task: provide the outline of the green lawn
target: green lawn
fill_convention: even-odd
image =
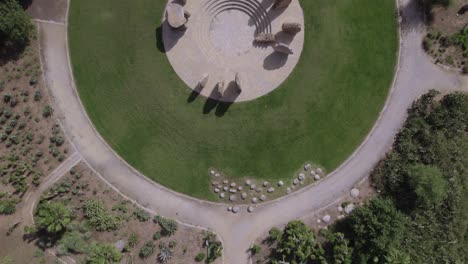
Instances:
[[[335,169],[353,152],[370,130],[383,106],[393,78],[398,46],[398,39],[394,0],[301,0],[306,20],[306,41],[300,62],[288,80],[272,93],[254,101],[232,105],[224,116],[217,116],[215,110],[206,115],[203,111],[206,99],[200,96],[192,103],[186,102],[191,92],[173,71],[164,53],[157,49],[156,30],[160,23],[166,1],[142,0],[73,0],[70,5],[69,38],[73,68],[81,98],[90,117],[101,134],[118,153],[137,169],[154,180],[177,191],[200,198],[214,200],[214,195],[210,193],[208,169],[214,166],[233,178],[249,176],[261,179],[289,179],[307,160],[322,165],[328,171]]]

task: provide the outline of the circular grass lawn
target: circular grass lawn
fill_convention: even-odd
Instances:
[[[300,62],[285,83],[273,92],[254,101],[229,105],[216,103],[200,96],[196,98],[174,72],[167,59],[161,41],[161,21],[166,1],[142,0],[80,0],[71,2],[69,22],[69,42],[74,74],[82,101],[96,128],[119,155],[148,177],[176,191],[196,197],[211,200],[217,199],[209,190],[209,167],[218,169],[233,179],[247,176],[263,180],[291,179],[297,170],[307,161],[322,165],[327,171],[331,171],[341,164],[359,145],[373,126],[384,103],[392,82],[397,55],[398,39],[394,0],[360,0],[348,1],[310,0],[300,1],[305,15],[305,45]]]

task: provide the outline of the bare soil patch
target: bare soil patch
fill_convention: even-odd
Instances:
[[[428,33],[424,39],[423,43],[423,47],[426,51],[433,59],[435,63],[451,68],[466,74],[468,73],[468,41],[462,39],[467,39],[468,32],[465,32],[468,25],[468,12],[461,15],[457,14],[462,7],[467,4],[466,1],[457,0],[447,7],[437,6],[433,8],[432,13],[431,22],[428,29]]]
[[[131,235],[136,235],[139,241],[133,246],[124,251],[124,256],[121,262],[126,263],[131,259],[135,263],[155,263],[159,252],[159,246],[163,245],[167,246],[175,242],[175,246],[172,249],[172,258],[166,263],[195,263],[194,257],[201,252],[206,253],[206,248],[203,247],[203,242],[207,232],[179,224],[176,233],[171,236],[162,236],[158,239],[154,239],[155,233],[161,232],[161,227],[157,224],[153,222],[153,215],[142,213],[141,209],[124,198],[100,179],[86,164],[81,163],[72,169],[72,173],[67,174],[61,181],[57,182],[45,196],[54,195],[49,201],[61,201],[67,204],[68,207],[73,208],[76,215],[76,220],[80,222],[85,221],[82,209],[84,203],[91,199],[103,201],[107,209],[113,214],[122,219],[120,227],[114,231],[104,232],[92,231],[89,239],[89,243],[93,241],[113,244],[121,240],[128,242]],[[152,255],[147,258],[143,258],[139,257],[139,250],[149,241],[153,241],[156,246]],[[69,256],[77,261],[83,261],[86,256],[82,254],[75,254]],[[136,216],[137,212],[144,214],[149,217],[147,221],[139,221]],[[60,254],[55,248],[53,250]],[[220,263],[218,259],[215,263]]]

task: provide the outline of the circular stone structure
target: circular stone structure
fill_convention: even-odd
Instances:
[[[174,70],[187,86],[206,97],[227,102],[239,102],[253,100],[269,93],[279,86],[286,80],[298,62],[304,45],[304,16],[298,0],[293,0],[289,7],[276,10],[272,8],[273,1],[245,0],[192,0],[187,2],[183,9],[191,14],[184,29],[174,29],[170,27],[166,19],[163,23],[163,40],[166,54]],[[287,55],[274,50],[274,44],[261,44],[255,43],[255,36],[260,33],[273,34],[277,43],[287,44],[294,54]],[[282,25],[286,22],[300,23],[302,30],[296,34],[287,33],[282,31]],[[225,91],[223,96],[219,93],[217,88],[219,82],[224,82]],[[205,87],[201,87],[199,83],[207,73],[209,77]],[[242,79],[241,92],[237,87],[235,80],[237,75]]]

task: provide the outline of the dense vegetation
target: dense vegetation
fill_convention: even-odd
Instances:
[[[161,46],[161,28],[154,23],[161,20],[166,1],[143,0],[139,1],[115,0],[82,0],[71,1],[69,23],[70,52],[74,74],[81,98],[89,115],[99,132],[117,152],[133,166],[149,177],[174,190],[205,199],[217,198],[209,189],[209,168],[214,167],[230,178],[254,177],[272,182],[289,178],[308,161],[324,167],[326,172],[333,170],[354,151],[373,125],[383,105],[392,81],[398,46],[398,39],[394,0],[378,0],[332,1],[326,0],[300,1],[305,14],[305,45],[298,65],[285,83],[270,94],[250,102],[232,104],[227,112],[213,110],[208,112],[209,102],[201,96],[191,103],[187,102],[192,91],[184,84],[172,69]]]
[[[293,263],[386,263],[390,264],[449,263],[468,263],[468,219],[467,215],[468,203],[468,183],[467,179],[468,153],[467,123],[468,119],[468,95],[459,93],[455,93],[444,96],[440,101],[436,99],[439,93],[432,91],[415,102],[409,111],[408,119],[396,139],[393,149],[372,173],[372,179],[376,188],[381,191],[381,195],[353,211],[350,216],[339,222],[329,231],[323,230],[319,233],[325,242],[318,244],[313,232],[302,224],[297,222],[290,222],[280,238],[278,229],[271,229],[268,241],[275,244],[272,257],[275,264],[281,261]]]
[[[24,11],[20,3],[16,0],[0,0],[0,52],[9,52],[13,49],[17,50],[25,47],[28,43],[34,28],[30,19],[28,15]]]

